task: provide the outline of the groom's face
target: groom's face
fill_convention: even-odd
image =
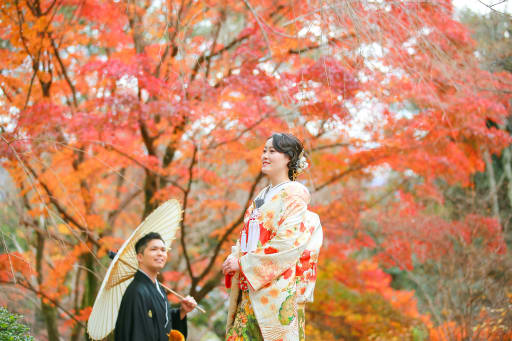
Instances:
[[[141,253],[137,254],[137,258],[141,269],[147,269],[153,271],[160,271],[165,266],[167,258],[167,250],[162,240],[158,239],[152,239],[148,243]]]

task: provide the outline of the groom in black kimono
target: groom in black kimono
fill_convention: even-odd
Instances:
[[[187,334],[187,323],[186,314],[194,309],[197,303],[190,295],[181,301],[181,308],[171,308],[164,290],[157,281],[157,276],[166,264],[167,256],[167,250],[161,236],[157,233],[151,232],[141,238],[135,245],[139,267],[133,280],[127,288],[122,299],[115,327],[115,341],[169,341],[168,335],[171,329],[179,330],[186,338]]]

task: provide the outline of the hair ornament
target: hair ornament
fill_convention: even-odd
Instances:
[[[297,162],[297,166],[295,170],[293,172],[293,177],[292,175],[293,180],[295,180],[299,174],[303,172],[309,165],[306,158],[304,154],[304,150],[302,150],[300,154]]]
[[[304,149],[299,156],[298,165],[297,169],[298,173],[302,173],[309,165],[305,156],[304,155]]]

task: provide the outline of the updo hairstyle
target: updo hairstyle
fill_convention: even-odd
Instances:
[[[272,138],[272,142],[274,149],[281,153],[286,154],[291,160],[287,163],[288,169],[288,178],[293,181],[298,173],[299,167],[299,160],[304,148],[302,144],[299,139],[294,136],[290,134],[282,133],[275,133],[269,138]]]

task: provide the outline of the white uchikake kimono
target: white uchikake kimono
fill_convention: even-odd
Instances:
[[[306,209],[311,197],[306,187],[297,182],[288,182],[274,193],[269,192],[264,203],[259,209],[259,213],[253,216],[254,202],[247,210],[244,220],[245,239],[250,235],[254,235],[254,231],[247,231],[251,220],[256,215],[260,229],[259,239],[254,250],[243,254],[239,245],[255,244],[254,240],[240,241],[232,249],[231,255],[239,260],[241,270],[233,276],[231,288],[227,324],[227,331],[231,326],[235,317],[239,292],[238,284],[241,271],[249,284],[249,295],[255,315],[265,341],[299,341],[297,305],[312,301],[316,277],[316,268],[319,250],[323,239],[322,229],[318,215]]]

